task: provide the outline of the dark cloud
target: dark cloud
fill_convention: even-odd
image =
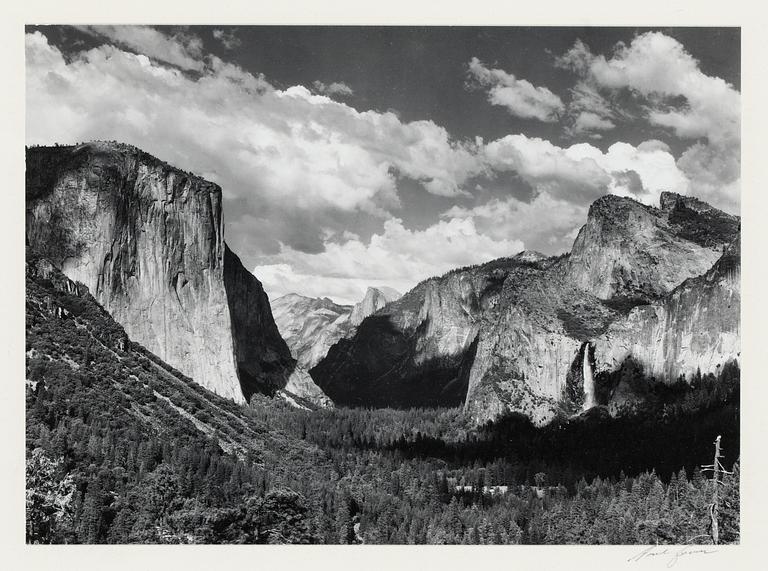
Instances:
[[[612,174],[617,184],[628,190],[626,191],[638,198],[645,194],[649,193],[644,187],[639,174],[632,170],[626,170],[624,171],[614,171]]]
[[[348,97],[354,94],[354,90],[343,82],[333,82],[326,84],[316,79],[313,83],[316,92],[324,95],[340,97]]]
[[[240,46],[242,43],[238,37],[234,29],[214,29],[212,32],[212,36],[221,43],[224,48],[228,50],[232,50]]]

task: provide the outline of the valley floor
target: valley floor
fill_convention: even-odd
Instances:
[[[277,399],[255,396],[247,407],[212,394],[133,342],[91,296],[33,259],[28,266],[26,351],[27,537],[28,543],[407,543],[600,544],[712,543],[710,505],[717,485],[720,543],[739,542],[739,370],[727,367],[718,379],[704,376],[689,385],[649,385],[648,408],[614,419],[600,409],[538,429],[522,416],[510,416],[480,427],[471,426],[460,409],[358,409],[298,410]],[[712,462],[712,441],[721,434],[726,473],[718,485],[698,467]]]

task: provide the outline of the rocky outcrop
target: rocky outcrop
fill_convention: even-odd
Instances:
[[[478,349],[470,373],[465,409],[476,422],[483,422],[509,410],[525,414],[537,424],[544,424],[561,412],[568,414],[578,411],[583,403],[582,370],[579,366],[584,343],[590,338],[603,332],[619,313],[594,296],[577,288],[567,280],[567,257],[550,265],[536,266],[513,272],[506,278],[494,312],[487,314],[478,339]]]
[[[354,306],[351,312],[349,320],[352,326],[356,327],[367,317],[382,308],[387,304],[400,298],[403,295],[391,288],[383,287],[374,288],[369,286],[363,299]]]
[[[652,208],[626,198],[607,196],[595,201],[570,255],[548,258],[529,252],[453,272],[424,282],[361,323],[354,337],[339,342],[311,372],[317,383],[337,402],[370,406],[453,406],[460,403],[476,422],[483,422],[507,411],[523,412],[539,425],[559,415],[573,415],[596,403],[606,404],[605,388],[599,382],[629,357],[646,366],[648,374],[674,379],[693,370],[714,371],[738,352],[739,329],[737,251],[734,245],[723,258],[723,250],[738,237],[740,220],[693,198],[663,193],[661,208]]]
[[[602,376],[610,391],[606,403],[619,407],[631,392],[630,387],[613,386],[609,378],[629,362],[642,371],[643,375],[668,384],[679,380],[690,381],[694,376],[711,374],[717,377],[727,363],[738,363],[740,358],[740,247],[737,241],[730,245],[710,270],[701,276],[686,280],[669,295],[655,303],[636,307],[624,318],[612,323],[606,332],[593,340],[596,373]]]
[[[259,282],[242,265],[224,244],[220,187],[174,168],[132,146],[97,142],[70,147],[27,149],[26,198],[27,243],[64,272],[70,279],[83,283],[103,307],[123,326],[130,337],[199,383],[222,396],[242,402],[256,391],[272,391],[284,388],[297,368],[273,321],[268,301]]]
[[[328,356],[310,371],[314,379],[336,403],[373,406],[454,406],[462,404],[466,396],[470,368],[474,360],[478,332],[483,324],[483,314],[495,307],[503,280],[515,268],[526,267],[531,264],[508,257],[477,267],[456,270],[442,277],[426,280],[399,299],[389,304],[362,322],[353,337],[341,340],[329,350]]]
[[[568,281],[602,299],[622,298],[648,302],[667,294],[686,279],[706,272],[722,254],[723,248],[738,236],[740,225],[738,218],[719,211],[694,198],[663,192],[661,199],[661,209],[650,207],[628,198],[607,195],[594,202],[590,208],[587,223],[580,231],[573,245],[568,266]]]
[[[278,390],[276,394],[282,397],[291,404],[300,408],[330,408],[335,405],[329,397],[317,386],[312,378],[305,368],[298,366],[290,374],[284,387]],[[305,407],[302,403],[310,405]],[[294,397],[298,397],[298,403]]]
[[[331,346],[354,330],[349,319],[353,306],[339,305],[327,298],[316,299],[295,294],[289,294],[273,300],[272,309],[276,324],[292,353],[300,365],[309,369],[318,363],[327,353]]]
[[[225,245],[223,278],[231,322],[231,334],[234,351],[234,357],[243,393],[247,401],[255,393],[270,393],[283,388],[289,383],[299,391],[298,395],[312,399],[312,390],[308,389],[306,381],[307,374],[296,367],[287,345],[280,335],[272,316],[269,300],[260,283],[242,264],[237,256]],[[298,376],[303,379],[301,383],[289,382]]]
[[[300,366],[310,369],[326,356],[330,348],[341,339],[350,337],[364,318],[375,313],[389,302],[397,299],[401,296],[396,290],[384,287],[376,288],[369,287],[363,300],[353,306],[337,304],[327,298],[312,298],[294,294],[289,294],[276,299],[272,304],[272,311],[279,330]]]

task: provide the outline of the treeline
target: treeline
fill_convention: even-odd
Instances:
[[[595,416],[563,421],[542,431],[514,416],[478,428],[470,425],[459,409],[385,410],[342,409],[302,412],[276,400],[256,398],[248,408],[219,398],[127,341],[121,329],[87,293],[66,290],[32,272],[27,279],[27,542],[39,543],[708,543],[713,486],[720,486],[720,534],[723,542],[738,541],[738,465],[730,463],[738,452],[738,383],[699,386],[696,393],[675,393],[658,413],[625,421]],[[728,473],[718,485],[695,467],[711,462],[714,430],[722,432]],[[637,462],[622,474],[620,447],[637,450]],[[654,435],[644,445],[638,434],[644,430]]]
[[[28,266],[26,310],[27,541],[31,543],[302,542],[317,541],[317,534],[307,527],[311,522],[307,500],[291,489],[290,460],[298,456],[322,470],[324,456],[301,440],[287,438],[243,414],[244,408],[213,394],[129,343],[123,331],[83,288],[67,288],[66,281],[37,276],[36,259]]]
[[[570,441],[565,437],[560,446],[560,462],[551,454],[522,454],[499,443],[513,434],[511,419],[474,430],[457,409],[391,410],[338,409],[312,412],[300,411],[262,398],[252,402],[256,419],[320,446],[329,456],[339,480],[328,487],[334,489],[340,541],[376,543],[710,543],[709,507],[715,483],[698,466],[712,461],[712,439],[692,470],[678,469],[663,478],[650,466],[630,476],[619,470],[615,476],[585,478],[582,470],[566,466],[579,456],[578,447],[564,452]],[[738,462],[721,482],[721,542],[738,541]],[[551,430],[566,433],[570,430],[563,424]],[[581,427],[590,425],[591,420],[581,419]],[[595,424],[593,438],[602,428]]]

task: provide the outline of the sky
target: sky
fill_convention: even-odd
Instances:
[[[734,28],[301,27],[31,26],[26,29],[26,144],[64,144],[100,139],[128,142],[174,165],[221,185],[224,196],[225,238],[273,299],[290,292],[352,304],[362,298],[368,286],[388,286],[404,292],[425,278],[529,249],[552,255],[568,251],[594,200],[610,192],[656,206],[662,190],[694,195],[726,211],[740,213],[740,30]]]

